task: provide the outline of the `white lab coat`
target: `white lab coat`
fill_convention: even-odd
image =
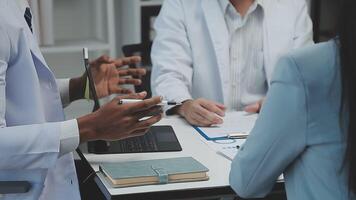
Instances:
[[[55,78],[45,61],[34,37],[26,23],[23,16],[14,0],[0,0],[0,128],[0,181],[9,181],[13,180],[30,181],[33,188],[26,194],[3,195],[0,199],[43,200],[60,200],[67,199],[76,200],[80,199],[78,184],[72,152],[59,157],[61,127],[59,121],[64,121],[64,116],[60,94]]]
[[[218,0],[166,0],[163,5],[161,12],[155,23],[155,28],[157,35],[154,41],[151,55],[153,66],[151,81],[153,94],[162,96],[168,100],[175,101],[183,101],[189,99],[204,98],[227,104],[229,93],[229,35],[223,13]],[[264,9],[263,34],[263,44],[264,70],[266,74],[267,81],[270,81],[277,60],[284,54],[293,49],[305,46],[309,44],[313,44],[312,35],[312,25],[305,0],[260,0]]]

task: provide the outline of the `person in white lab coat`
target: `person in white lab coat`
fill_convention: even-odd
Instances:
[[[305,0],[198,0],[191,1],[178,0],[166,0],[155,23],[156,37],[153,44],[151,55],[153,66],[151,82],[153,94],[160,95],[171,101],[184,102],[182,106],[175,107],[167,112],[181,115],[190,123],[194,125],[205,126],[222,123],[222,119],[217,116],[224,116],[225,110],[244,110],[256,112],[261,106],[261,100],[266,94],[276,62],[280,56],[293,49],[312,44],[312,23],[308,14],[307,4]]]
[[[97,111],[77,119],[65,121],[62,105],[83,97],[85,85],[85,76],[77,78],[61,80],[55,78],[45,61],[33,34],[32,22],[30,9],[26,7],[26,1],[0,0],[0,161],[0,181],[28,181],[32,184],[30,191],[23,194],[3,194],[0,199],[43,200],[61,200],[65,199],[80,200],[80,196],[72,152],[78,147],[79,143],[94,140],[114,140],[132,137],[144,134],[151,125],[159,121],[162,116],[162,108],[156,105],[161,102],[161,97],[156,97],[133,104],[118,105],[119,97],[110,102]],[[106,57],[101,57],[90,64],[97,87],[99,98],[115,93],[129,93],[118,85],[124,83],[139,83],[138,79],[121,79],[119,75],[142,74],[142,71],[128,71],[115,68],[139,61],[137,57],[113,60]],[[144,98],[146,93],[132,94],[128,97]],[[139,119],[146,117],[150,117],[143,121]]]

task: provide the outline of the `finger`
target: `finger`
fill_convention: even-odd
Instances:
[[[134,131],[130,134],[128,138],[140,137],[146,134],[147,132],[148,134],[149,128],[145,128],[143,129],[139,129]]]
[[[135,118],[137,118],[139,120],[145,117],[155,116],[156,115],[163,114],[162,106],[155,106],[147,110],[139,112],[135,114]]]
[[[192,116],[193,120],[195,121],[196,125],[200,126],[205,127],[211,126],[213,124],[208,120],[204,118],[204,117],[197,113],[193,113]]]
[[[139,121],[136,125],[136,126],[135,130],[144,129],[144,128],[148,128],[155,124],[161,120],[163,115],[161,114],[157,115],[156,115],[144,120]]]
[[[138,68],[134,69],[118,69],[118,75],[122,77],[123,76],[133,76],[137,77],[138,76],[142,76],[146,74],[146,69],[142,68]]]
[[[223,122],[223,120],[215,114],[216,113],[211,112],[203,107],[202,106],[198,106],[197,111],[200,115],[201,116],[208,120],[211,124],[222,124]]]
[[[257,103],[256,103],[246,106],[244,110],[249,113],[258,113],[260,111],[261,105],[258,101]]]
[[[95,60],[93,61],[96,62],[103,63],[107,63],[107,64],[112,62],[113,61],[110,57],[106,55],[103,55],[101,56]]]
[[[203,107],[209,111],[214,113],[222,117],[226,116],[225,115],[225,110],[220,108],[220,107],[217,106],[217,103],[213,102],[205,101],[201,101],[201,103],[200,103]]]
[[[208,127],[208,125],[197,120],[193,118],[189,119],[186,120],[192,125],[198,126],[201,127]]]
[[[133,56],[131,57],[126,57],[114,60],[114,65],[115,63],[116,67],[121,67],[126,65],[135,64],[139,62],[141,62],[141,57],[139,56]]]
[[[144,91],[137,94],[140,96],[140,99],[144,99],[147,95],[147,93],[148,92]]]
[[[120,85],[127,84],[134,85],[138,85],[142,84],[142,81],[140,79],[126,78],[121,78],[118,80],[118,84]]]
[[[225,111],[226,110],[226,106],[224,104],[216,103],[214,104],[222,110]]]
[[[132,94],[119,96],[114,99],[116,102],[120,102],[121,99],[144,99],[146,97],[147,93],[148,92],[142,92],[138,93],[134,93]]]
[[[119,87],[115,87],[117,88],[112,89],[111,93],[122,94],[132,94],[135,92],[133,91],[132,90]]]
[[[127,109],[127,112],[130,113],[134,113],[150,109],[152,107],[153,107],[162,102],[162,97],[154,97],[152,98],[143,100],[143,101],[135,103],[130,103],[130,108]]]

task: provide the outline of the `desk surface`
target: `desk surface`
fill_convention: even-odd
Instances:
[[[162,185],[153,185],[136,187],[118,188],[113,188],[99,172],[98,176],[107,190],[112,196],[132,194],[156,192],[173,191],[192,189],[205,189],[214,188],[229,187],[229,174],[231,161],[219,155],[202,141],[202,137],[188,124],[183,119],[176,117],[166,117],[157,125],[171,125],[175,131],[178,139],[181,144],[183,151],[179,152],[155,153],[122,154],[94,155],[96,154],[83,154],[89,162],[92,168],[97,172],[99,168],[99,163],[108,162],[117,162],[132,161],[153,159],[191,156],[206,166],[209,170],[208,176],[211,178],[207,181],[168,184]]]

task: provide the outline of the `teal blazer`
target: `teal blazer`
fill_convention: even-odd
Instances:
[[[256,124],[246,142],[233,160],[230,175],[230,184],[239,196],[246,198],[262,197],[268,194],[274,185],[278,176],[283,173],[285,178],[285,186],[289,200],[303,200],[316,199],[331,200],[356,199],[353,195],[349,194],[347,184],[347,170],[343,165],[346,143],[346,132],[341,130],[340,121],[341,84],[340,77],[340,66],[338,56],[338,45],[334,40],[326,43],[317,44],[305,49],[298,50],[283,57],[277,65],[265,103]]]

